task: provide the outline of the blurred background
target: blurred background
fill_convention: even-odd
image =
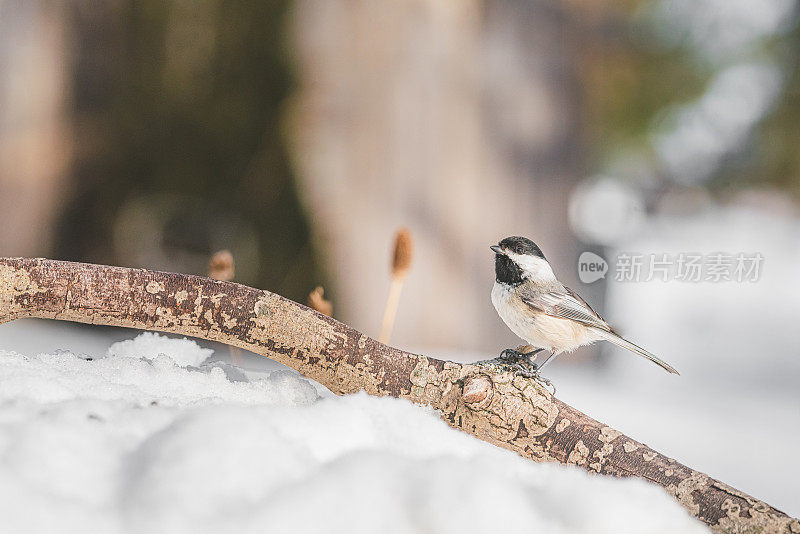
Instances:
[[[491,357],[519,341],[501,323],[489,301],[494,265],[488,246],[508,235],[527,235],[540,245],[560,277],[630,338],[676,366],[683,374],[677,379],[613,347],[585,348],[549,367],[564,400],[650,445],[792,513],[800,515],[800,473],[792,458],[800,433],[799,282],[800,246],[800,99],[798,6],[794,0],[550,0],[388,0],[158,1],[0,0],[0,256],[38,256],[206,275],[210,254],[229,249],[235,260],[237,281],[302,301],[320,283],[334,305],[334,317],[376,337],[388,289],[392,235],[404,225],[414,238],[414,261],[402,295],[392,345],[464,361]],[[619,254],[740,253],[763,254],[762,272],[756,282],[616,281],[613,260]],[[22,350],[87,349],[130,335],[116,330],[70,327],[22,322],[0,326],[1,348]],[[578,256],[592,251],[611,263],[610,275],[589,285],[578,281]],[[270,365],[248,355],[244,365]]]

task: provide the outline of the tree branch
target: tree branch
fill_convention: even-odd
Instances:
[[[372,395],[398,397],[435,407],[450,425],[530,459],[580,465],[590,471],[617,476],[638,476],[661,486],[696,517],[718,532],[800,533],[800,522],[756,499],[677,462],[564,404],[535,382],[510,373],[495,373],[484,367],[454,363],[408,353],[380,343],[331,318],[275,294],[232,283],[188,275],[38,259],[0,259],[0,323],[23,317],[32,317],[119,326],[181,334],[229,344],[267,356],[319,382],[338,395],[363,390]]]

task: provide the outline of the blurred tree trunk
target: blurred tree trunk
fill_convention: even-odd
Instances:
[[[54,254],[66,258],[205,274],[210,255],[220,249],[230,249],[235,259],[237,280],[278,290],[300,301],[323,279],[309,235],[309,224],[300,202],[280,125],[284,99],[290,94],[294,78],[282,38],[290,0],[232,2],[177,0],[122,0],[110,3],[75,0],[68,2],[68,19],[75,42],[71,73],[74,86],[73,133],[77,146]]]
[[[0,2],[0,254],[25,256],[42,255],[48,252],[52,241],[53,227],[71,153],[66,108],[69,76],[64,64],[69,52],[64,11],[62,4],[35,0],[7,0]]]
[[[390,239],[397,226],[407,225],[414,235],[418,253],[403,296],[394,336],[397,343],[495,350],[517,342],[495,315],[488,296],[493,279],[493,258],[487,247],[509,234],[524,234],[539,242],[563,279],[574,284],[579,245],[569,229],[566,210],[571,189],[582,175],[582,145],[579,133],[580,94],[575,59],[563,43],[572,23],[557,2],[423,0],[375,2],[347,0],[297,0],[294,28],[301,88],[290,115],[300,182],[318,222],[315,226],[317,244],[325,250],[338,292],[337,315],[369,332],[377,333],[387,284]]]

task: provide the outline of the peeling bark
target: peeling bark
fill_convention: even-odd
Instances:
[[[0,323],[24,317],[32,317],[128,327],[181,334],[226,343],[270,357],[323,384],[337,395],[363,390],[372,395],[400,397],[436,408],[450,425],[533,460],[579,465],[593,472],[617,476],[638,476],[661,486],[695,516],[719,533],[800,533],[800,522],[756,499],[677,462],[564,404],[534,381],[509,373],[495,373],[485,367],[455,363],[408,353],[380,343],[331,318],[275,294],[232,283],[188,275],[38,259],[0,259]]]

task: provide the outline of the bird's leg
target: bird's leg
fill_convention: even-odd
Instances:
[[[537,365],[537,371],[539,371],[550,361],[555,357],[558,353],[554,351],[551,351],[550,356],[549,354],[542,363]]]

